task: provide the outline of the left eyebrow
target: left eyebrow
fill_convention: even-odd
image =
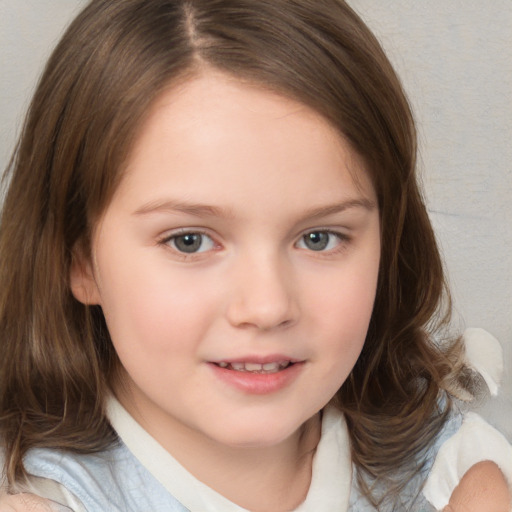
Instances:
[[[374,210],[377,206],[376,203],[366,198],[357,198],[330,205],[313,208],[307,211],[302,217],[304,219],[312,220],[325,217],[351,209],[356,208],[361,208],[370,211]]]

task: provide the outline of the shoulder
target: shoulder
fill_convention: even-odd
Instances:
[[[113,459],[111,450],[95,454],[85,455],[76,454],[54,449],[38,449],[30,449],[24,458],[24,464],[28,477],[25,481],[16,484],[15,492],[21,493],[8,498],[17,508],[12,509],[23,511],[27,503],[36,510],[72,510],[78,512],[89,510],[95,510],[107,503],[107,496],[111,495],[115,504],[115,496],[119,493],[115,486],[116,482],[109,467],[109,461]],[[52,501],[39,502],[39,498],[45,498]],[[57,508],[64,506],[69,508]]]
[[[23,460],[30,477],[30,486],[25,491],[54,500],[75,510],[68,502],[55,498],[55,491],[47,492],[45,486],[62,490],[72,496],[86,511],[125,512],[129,510],[152,510],[181,511],[185,510],[176,499],[166,491],[158,481],[144,468],[121,441],[109,450],[92,454],[76,454],[57,450],[43,449],[32,449]]]
[[[472,466],[464,475],[459,484],[452,493],[446,512],[480,512],[484,510],[487,512],[510,512],[512,505],[511,496],[508,484],[504,475],[496,463],[489,461],[482,461]]]
[[[496,491],[496,500],[501,496],[507,496],[508,486],[512,486],[512,446],[503,435],[478,415],[470,412],[464,415],[460,427],[454,433],[442,438],[442,442],[436,448],[433,458],[433,462],[423,490],[424,497],[437,509],[441,510],[449,504],[455,506],[463,500],[472,500],[473,493],[479,496],[487,498]],[[453,508],[454,511],[461,510],[469,512],[473,510],[494,510],[479,508],[471,509],[467,508]],[[474,484],[478,481],[479,485]]]
[[[114,496],[116,492],[115,486],[116,482],[112,474],[110,461],[114,459],[112,451],[106,451],[95,454],[85,455],[70,453],[65,451],[49,449],[31,449],[24,458],[24,465],[29,477],[28,482],[22,486],[21,490],[57,500],[55,493],[62,489],[68,491],[87,507],[89,501],[88,496],[92,496],[98,501],[107,491]]]

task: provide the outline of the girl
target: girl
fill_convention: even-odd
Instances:
[[[478,417],[469,415],[462,425],[454,397],[469,397],[474,376],[462,362],[461,342],[441,336],[450,313],[438,250],[416,181],[414,124],[401,85],[375,38],[351,9],[339,0],[93,0],[71,25],[51,57],[35,95],[10,174],[1,223],[0,312],[0,426],[5,455],[6,494],[3,507],[34,511],[34,506],[80,511],[269,511],[424,510],[488,506],[507,510],[510,445]],[[485,437],[485,447],[476,450],[474,438]],[[42,502],[19,491],[51,499]]]

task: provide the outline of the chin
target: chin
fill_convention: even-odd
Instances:
[[[235,420],[231,424],[225,423],[221,425],[219,435],[214,436],[217,441],[232,448],[262,448],[276,446],[286,441],[296,434],[303,427],[304,421],[299,420],[295,422],[291,421],[289,417],[283,420],[283,418],[275,418],[270,421],[268,417],[259,421],[252,421],[243,419]]]

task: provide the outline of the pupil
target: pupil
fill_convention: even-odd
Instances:
[[[201,246],[202,240],[202,236],[199,234],[187,234],[176,238],[175,240],[175,244],[178,250],[182,252],[191,253],[196,252]]]
[[[329,234],[322,232],[315,232],[305,235],[305,244],[309,249],[317,251],[325,249],[327,247],[329,239]]]

